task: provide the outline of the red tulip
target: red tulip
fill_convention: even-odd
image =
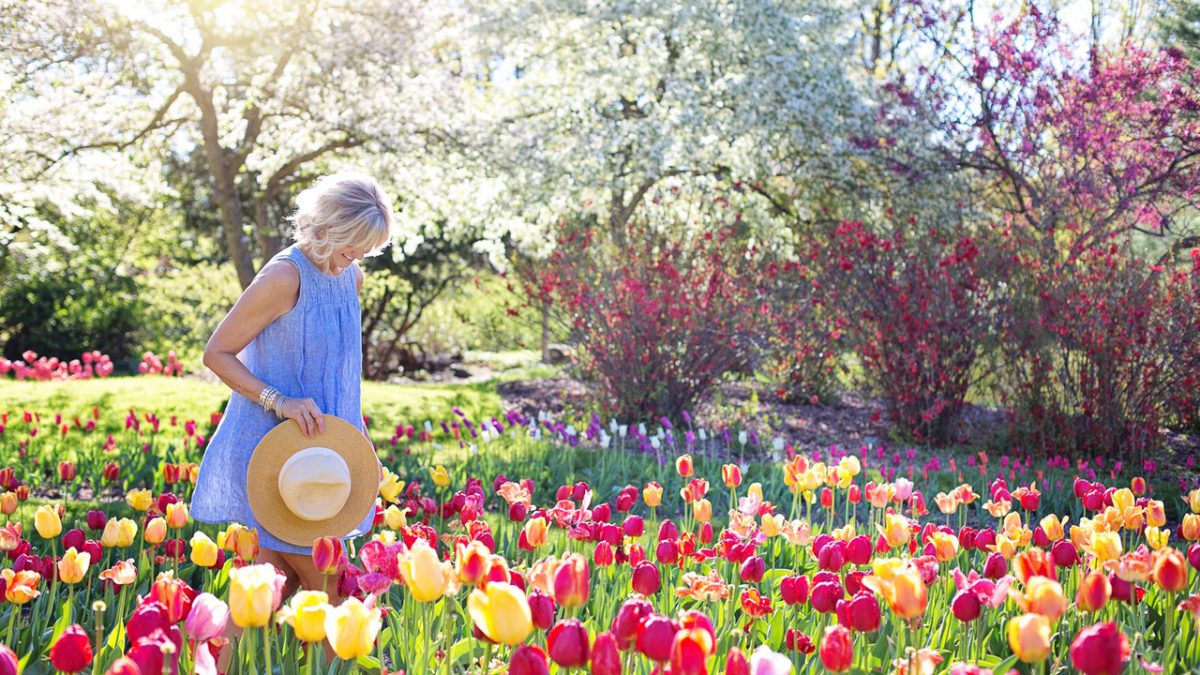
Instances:
[[[19,659],[13,650],[6,645],[0,644],[0,675],[18,675]]]
[[[64,533],[62,537],[62,543],[64,551],[73,547],[78,551],[82,551],[83,545],[86,538],[85,533],[80,529],[71,529]]]
[[[951,608],[952,612],[957,619],[965,623],[973,621],[979,617],[981,612],[981,603],[977,595],[969,589],[965,589],[958,592],[954,597],[951,603]]]
[[[707,675],[706,661],[715,649],[715,643],[711,632],[698,628],[679,630],[672,641],[670,656],[671,672],[674,675]]]
[[[323,575],[328,575],[337,573],[343,553],[343,545],[340,539],[330,536],[317,538],[313,543],[312,554],[314,565],[319,573]]]
[[[1200,542],[1197,542],[1190,545],[1187,550],[1187,556],[1189,564],[1195,569],[1200,570]]]
[[[839,581],[824,581],[814,585],[811,590],[810,603],[816,611],[824,613],[830,613],[835,611],[837,602],[844,598],[844,590]]]
[[[64,631],[50,648],[50,661],[59,672],[74,673],[84,670],[91,662],[94,655],[88,634],[78,624],[73,624]]]
[[[677,458],[676,463],[676,468],[679,475],[684,478],[690,478],[694,473],[694,463],[690,454],[685,454]]]
[[[1138,587],[1133,583],[1122,579],[1114,573],[1110,573],[1108,579],[1111,586],[1111,595],[1113,599],[1131,604],[1136,604],[1140,602],[1145,593],[1145,589]]]
[[[744,561],[741,566],[739,575],[742,582],[747,583],[759,583],[762,579],[766,571],[765,562],[760,556],[751,556]]]
[[[783,577],[780,581],[780,591],[782,600],[786,605],[791,606],[808,601],[809,587],[808,577],[802,576],[789,576]]]
[[[794,628],[788,628],[785,634],[785,648],[789,651],[797,651],[807,655],[816,651],[816,646],[808,635]]]
[[[835,624],[826,628],[820,646],[819,655],[822,662],[827,669],[834,672],[839,672],[847,670],[851,667],[853,656],[852,636],[848,628],[839,624]]]
[[[99,510],[89,510],[86,516],[86,520],[89,530],[94,531],[103,531],[107,521],[105,513]]]
[[[844,564],[846,546],[845,542],[838,541],[824,547],[821,551],[818,557],[818,562],[820,569],[831,571],[839,571]]]
[[[660,526],[657,538],[660,542],[666,540],[677,540],[679,537],[679,533],[678,529],[672,521],[668,519],[664,519],[660,525]]]
[[[729,651],[726,661],[725,671],[725,675],[749,675],[750,673],[748,660],[742,652],[737,648],[733,646]]]
[[[622,671],[621,657],[618,648],[617,641],[612,633],[607,631],[598,634],[592,646],[590,658],[590,675],[621,675]]]
[[[103,477],[106,481],[111,482],[116,481],[120,475],[120,466],[114,462],[108,462],[103,469]]]
[[[151,588],[150,597],[161,604],[166,610],[168,618],[171,624],[176,624],[186,618],[190,611],[197,592],[185,582],[164,573],[160,575]]]
[[[622,525],[622,531],[625,536],[635,538],[641,537],[645,529],[644,521],[640,516],[634,515],[628,515]]]
[[[70,461],[59,461],[57,466],[60,479],[64,482],[72,481],[76,475],[76,467],[74,462]]]
[[[671,619],[660,615],[650,615],[641,625],[636,642],[637,650],[646,657],[657,662],[665,662],[669,660],[675,633],[679,631],[679,625]]]
[[[510,675],[549,675],[549,666],[546,654],[539,647],[531,645],[521,645],[512,651],[508,671]]]
[[[862,495],[861,488],[856,484],[852,484],[848,490],[848,501],[852,504],[859,504],[862,499]]]
[[[847,544],[845,552],[845,558],[851,563],[855,565],[865,565],[869,563],[871,558],[872,552],[871,542],[869,537],[865,535],[859,535],[850,540]]]
[[[639,598],[631,598],[622,604],[612,622],[612,632],[617,641],[618,647],[622,650],[626,650],[633,646],[641,630],[642,623],[654,612],[649,602]]]
[[[986,558],[984,566],[984,577],[994,580],[999,579],[1008,573],[1008,563],[1001,554],[997,552],[993,552]]]
[[[1187,566],[1181,553],[1173,548],[1165,548],[1156,552],[1152,572],[1152,577],[1155,583],[1170,594],[1182,590],[1187,586],[1188,576]]]
[[[1077,670],[1085,675],[1116,675],[1122,672],[1130,655],[1130,645],[1127,637],[1114,622],[1104,622],[1082,629],[1070,645],[1070,654],[1072,663]]]
[[[1141,496],[1146,494],[1147,486],[1145,478],[1140,476],[1132,477],[1131,484],[1131,490],[1135,496]]]
[[[669,565],[676,563],[678,559],[678,547],[676,540],[670,539],[659,541],[656,550],[656,558],[661,563]]]
[[[532,624],[540,630],[546,630],[550,629],[554,621],[555,606],[552,598],[539,590],[535,590],[529,594],[527,599],[530,609]]]
[[[660,572],[657,566],[649,562],[643,561],[634,568],[632,578],[632,587],[634,591],[644,596],[650,596],[658,592],[661,586]]]
[[[879,629],[881,622],[881,609],[875,594],[869,591],[862,591],[853,596],[849,601],[839,601],[836,606],[839,622],[858,632],[873,632]]]
[[[606,541],[601,541],[595,548],[593,556],[593,562],[599,567],[606,567],[612,565],[614,561],[614,554],[612,546]]]
[[[1080,561],[1078,554],[1074,546],[1069,539],[1064,538],[1057,541],[1051,546],[1051,555],[1055,564],[1060,567],[1069,567],[1078,564]]]
[[[1079,586],[1076,603],[1081,608],[1087,611],[1094,612],[1098,611],[1106,605],[1112,593],[1112,587],[1108,577],[1101,572],[1091,572],[1084,577]]]
[[[578,619],[569,619],[560,622],[553,627],[547,636],[547,645],[549,656],[555,663],[564,668],[581,667],[587,664],[589,655],[589,639],[586,627]]]
[[[142,673],[161,673],[172,675],[178,675],[178,664],[182,643],[182,636],[177,626],[172,625],[167,629],[156,629],[149,634],[133,641],[133,645],[127,655],[140,669]],[[169,659],[165,652],[168,648],[173,650]]]

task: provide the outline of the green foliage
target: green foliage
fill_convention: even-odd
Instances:
[[[200,359],[205,343],[236,300],[241,290],[233,270],[227,265],[202,263],[187,267],[175,267],[158,274],[149,273],[140,276],[136,281],[146,309],[144,320],[137,329],[136,342],[139,352],[149,350],[162,355],[173,349],[190,372],[201,368]]]
[[[1164,13],[1159,22],[1159,26],[1165,46],[1178,48],[1182,50],[1194,61],[1200,58],[1200,0],[1173,0],[1168,10]]]

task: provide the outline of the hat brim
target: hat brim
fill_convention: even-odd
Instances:
[[[267,433],[256,447],[248,465],[246,489],[250,507],[260,526],[277,539],[299,546],[311,547],[317,538],[329,536],[341,538],[352,532],[368,515],[374,507],[379,485],[379,462],[371,443],[360,431],[348,422],[332,415],[324,414],[325,431],[311,438],[305,436],[295,420],[286,420]],[[343,507],[335,516],[325,520],[311,521],[297,517],[285,504],[279,491],[278,480],[283,465],[296,452],[316,446],[331,448],[342,457],[350,471],[351,491]]]

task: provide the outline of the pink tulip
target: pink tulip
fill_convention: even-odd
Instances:
[[[191,609],[185,621],[185,629],[188,635],[198,642],[204,642],[222,634],[227,624],[229,616],[229,609],[226,603],[209,593],[205,592],[197,596],[193,601]]]

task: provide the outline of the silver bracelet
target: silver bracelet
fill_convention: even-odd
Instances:
[[[279,390],[272,386],[267,385],[260,393],[259,400],[259,405],[263,410],[268,412],[272,411],[276,400],[279,398],[280,394]]]
[[[273,410],[278,420],[279,419],[283,419],[282,408],[284,404],[288,399],[284,396],[281,393],[276,399],[273,404]]]

